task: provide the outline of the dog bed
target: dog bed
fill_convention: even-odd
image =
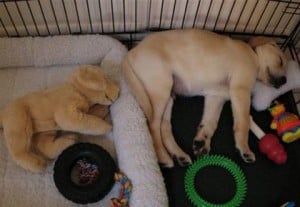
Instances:
[[[111,114],[113,125],[113,131],[105,136],[84,136],[80,138],[84,142],[91,142],[101,145],[111,153],[116,160],[119,167],[131,180],[133,185],[133,190],[130,202],[131,207],[168,206],[168,199],[161,172],[157,163],[149,132],[143,114],[128,89],[120,74],[120,64],[127,51],[123,45],[114,39],[106,36],[96,35],[85,35],[73,36],[10,38],[0,38],[0,110],[8,102],[28,92],[41,89],[61,83],[74,69],[83,64],[100,64],[111,79],[119,80],[121,87],[121,93],[119,99],[111,106]],[[27,171],[15,164],[8,153],[1,129],[0,136],[0,206],[19,207],[33,207],[42,205],[46,207],[63,206],[79,206],[67,200],[58,192],[53,181],[53,162],[42,174],[35,174]],[[108,207],[110,198],[118,197],[119,186],[115,185],[109,194],[103,200],[87,206]]]

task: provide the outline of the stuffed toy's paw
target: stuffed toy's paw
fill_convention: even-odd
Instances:
[[[270,106],[272,101],[281,95],[291,90],[296,88],[300,88],[300,69],[299,64],[295,61],[289,61],[287,67],[288,67],[287,72],[287,83],[282,86],[278,89],[276,89],[270,86],[268,86],[258,81],[256,83],[254,87],[252,99],[252,105],[257,111],[261,111],[266,109]]]

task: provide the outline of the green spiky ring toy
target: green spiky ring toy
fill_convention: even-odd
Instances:
[[[187,194],[188,198],[195,206],[200,207],[237,207],[241,204],[245,197],[247,189],[246,179],[244,174],[238,165],[231,160],[225,157],[217,155],[207,155],[202,157],[192,164],[188,169],[185,175],[184,182],[185,186],[185,190]],[[198,172],[202,169],[208,166],[214,166],[221,167],[229,171],[233,177],[236,184],[236,192],[232,199],[225,203],[219,204],[215,204],[207,201],[202,198],[197,192],[195,188],[195,178]]]

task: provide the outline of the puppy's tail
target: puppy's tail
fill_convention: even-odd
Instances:
[[[149,121],[152,120],[152,107],[151,102],[147,93],[144,86],[134,71],[131,64],[130,65],[129,56],[127,56],[124,60],[122,64],[122,71],[127,82],[132,92],[135,96],[146,117]]]

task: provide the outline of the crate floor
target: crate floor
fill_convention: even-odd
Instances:
[[[249,143],[250,147],[256,155],[256,162],[252,164],[247,164],[242,161],[234,146],[234,140],[232,126],[233,122],[232,117],[231,105],[228,101],[224,106],[219,123],[218,128],[212,140],[211,153],[225,156],[231,159],[241,167],[245,174],[247,181],[248,188],[246,197],[241,207],[274,207],[279,206],[288,201],[298,201],[296,206],[300,206],[300,176],[300,140],[290,144],[283,144],[288,153],[288,160],[286,164],[282,165],[276,165],[259,152],[258,145],[258,140],[250,131],[249,136]],[[192,156],[192,144],[195,133],[203,111],[203,98],[199,97],[191,98],[178,97],[175,102],[172,117],[173,132],[177,142],[183,149]],[[223,203],[229,200],[235,192],[235,185],[232,179],[223,170],[212,168],[199,173],[195,181],[196,191],[212,203]],[[184,190],[184,176],[187,168],[180,167],[176,167],[172,169],[162,169],[168,192],[170,206],[175,207],[192,207],[193,205],[188,199]],[[269,128],[272,118],[268,111],[258,112],[251,110],[251,113],[256,123],[266,132],[276,133]],[[295,110],[294,103],[290,102],[292,94],[290,92],[289,96],[284,95],[282,99],[289,111]]]

